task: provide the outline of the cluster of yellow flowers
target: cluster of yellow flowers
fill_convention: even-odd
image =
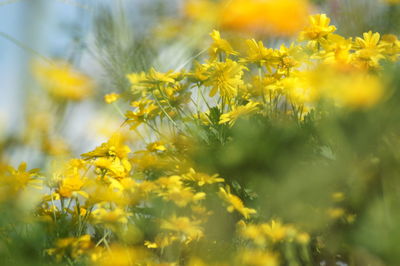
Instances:
[[[325,14],[310,16],[308,26],[300,33],[298,41],[289,45],[282,44],[278,49],[268,48],[261,42],[253,39],[247,40],[237,50],[215,30],[210,34],[213,40],[209,50],[210,60],[203,64],[196,62],[193,70],[189,72],[174,72],[160,73],[153,69],[146,73],[134,73],[128,75],[134,93],[141,96],[139,100],[131,103],[135,110],[127,113],[128,123],[134,126],[144,123],[150,123],[159,118],[168,118],[175,126],[179,126],[176,121],[185,116],[189,112],[198,111],[194,116],[200,118],[207,124],[212,123],[209,112],[201,112],[202,108],[198,101],[202,100],[207,104],[214,101],[220,106],[219,124],[232,123],[240,116],[252,113],[291,113],[301,119],[320,99],[331,99],[338,105],[356,108],[368,107],[378,102],[384,93],[379,71],[382,60],[397,61],[400,50],[400,42],[395,35],[385,35],[381,37],[379,33],[367,32],[362,37],[346,38],[334,33],[337,27],[330,25],[330,20]],[[336,82],[332,83],[333,78]]]
[[[146,73],[133,73],[126,75],[132,86],[131,110],[126,112],[125,122],[138,137],[134,144],[130,137],[120,132],[115,133],[109,140],[77,159],[71,159],[55,169],[51,177],[43,178],[36,169],[27,171],[24,163],[18,168],[1,168],[2,201],[8,201],[10,197],[19,197],[19,192],[40,186],[45,194],[41,196],[34,218],[47,225],[48,230],[56,239],[45,252],[57,260],[79,260],[98,265],[207,265],[280,265],[285,255],[300,250],[302,260],[310,262],[309,246],[310,235],[291,224],[283,224],[278,220],[265,221],[235,193],[227,177],[200,171],[188,156],[196,147],[194,135],[208,143],[211,139],[200,132],[202,128],[222,143],[228,141],[223,130],[235,125],[237,120],[249,115],[268,116],[285,116],[301,121],[320,100],[329,100],[338,105],[351,108],[365,108],[376,104],[383,95],[379,69],[383,60],[396,61],[400,54],[400,42],[395,36],[369,32],[360,37],[348,39],[334,33],[336,29],[325,14],[312,16],[296,42],[289,45],[282,44],[279,48],[266,48],[262,42],[251,39],[244,42],[243,46],[235,47],[216,30],[211,33],[212,43],[209,49],[209,60],[203,63],[196,62],[190,71],[171,71],[164,73],[151,69]],[[37,72],[53,95],[78,100],[92,90],[84,77],[64,66],[55,70],[39,67]],[[214,238],[211,223],[220,217],[230,217],[236,224],[235,243],[227,247]],[[211,247],[220,251],[233,250],[223,261],[216,262],[209,258],[200,258],[201,250]],[[63,75],[68,82],[59,87],[53,79],[47,80],[48,71],[54,72],[51,76]],[[113,93],[105,96],[105,102],[115,104],[121,95]],[[331,217],[341,216],[344,209],[340,215],[331,210]],[[62,227],[70,228],[67,233]]]

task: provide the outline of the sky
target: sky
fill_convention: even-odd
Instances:
[[[154,0],[0,0],[0,139],[6,136],[23,133],[25,102],[27,92],[34,93],[40,89],[36,86],[31,77],[30,72],[31,63],[42,58],[63,59],[68,61],[72,58],[84,59],[72,61],[90,75],[96,71],[96,62],[93,62],[93,58],[88,58],[89,52],[82,56],[75,56],[80,50],[78,45],[91,43],[90,29],[97,6],[106,6],[115,10],[120,5],[130,6],[126,11],[131,18],[143,18],[140,13],[137,4],[149,4]],[[93,134],[86,133],[92,118],[98,116],[98,111],[91,101],[87,101],[73,106],[68,113],[68,121],[62,134],[79,149],[78,153],[92,148],[101,143]],[[26,146],[13,153],[10,160],[16,164],[22,160],[34,165],[37,154]],[[140,19],[135,23],[144,23]],[[114,127],[119,128],[120,122]]]
[[[42,56],[46,57],[63,56],[70,50],[73,45],[69,31],[82,13],[82,9],[67,2],[56,0],[22,0],[14,2],[0,0],[0,90],[1,94],[0,101],[0,131],[4,131],[4,127],[8,130],[12,127],[18,126],[19,122],[22,117],[22,108],[24,95],[26,90],[30,89],[29,74],[28,74],[30,62]]]
[[[84,41],[87,41],[89,31],[94,12],[98,6],[106,5],[112,8],[117,8],[119,4],[129,6],[128,11],[130,18],[136,18],[136,22],[143,23],[143,17],[138,10],[137,5],[149,5],[154,0],[0,0],[0,109],[0,134],[5,131],[9,132],[15,130],[22,121],[23,107],[23,100],[27,90],[33,90],[29,74],[30,62],[41,57],[52,58],[70,59],[74,52],[79,51],[74,40],[74,36],[83,36]],[[177,0],[168,0],[170,5]]]

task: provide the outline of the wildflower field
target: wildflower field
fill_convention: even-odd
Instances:
[[[1,114],[0,157],[0,265],[164,265],[289,266],[336,265],[363,266],[400,265],[400,40],[400,1],[392,0],[146,0],[101,1],[97,0],[0,1],[0,10],[11,5],[26,5],[31,10],[44,8],[52,2],[75,8],[84,17],[63,33],[72,43],[68,49],[56,53],[39,51],[9,34],[0,32],[0,42],[10,42],[28,56],[25,66],[27,71],[20,74],[23,99],[18,108],[24,114],[19,118],[12,112]],[[3,93],[10,88],[0,85]],[[14,126],[7,126],[7,121],[14,121]]]

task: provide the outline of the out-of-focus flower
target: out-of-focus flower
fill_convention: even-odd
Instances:
[[[162,229],[169,230],[179,233],[183,234],[186,238],[189,238],[186,240],[193,240],[201,238],[204,234],[203,233],[203,229],[198,225],[199,223],[198,221],[194,221],[190,219],[187,217],[181,217],[173,216],[168,219],[162,221],[161,226]]]
[[[108,93],[110,94],[106,94],[104,97],[104,101],[108,104],[110,104],[116,101],[120,98],[120,94],[116,93]]]
[[[329,216],[333,219],[337,219],[340,218],[345,215],[345,210],[342,208],[330,208],[327,212]]]
[[[253,30],[259,32],[264,32],[277,35],[293,35],[300,31],[305,24],[310,7],[307,1],[299,0],[234,0],[230,1],[222,1],[221,6],[221,27],[229,29],[243,31]]]
[[[70,148],[68,144],[64,138],[60,137],[46,137],[46,135],[43,139],[42,144],[42,148],[47,154],[55,156],[61,156],[68,155],[70,152]]]
[[[386,34],[382,36],[381,43],[384,48],[384,50],[383,52],[388,59],[392,61],[397,61],[400,55],[400,40],[398,40],[397,36],[392,34]]]
[[[247,220],[249,218],[251,214],[255,214],[256,210],[249,208],[245,207],[241,199],[235,195],[231,194],[229,190],[225,190],[224,188],[220,188],[219,195],[228,205],[227,210],[229,211],[227,212],[232,212],[235,210],[242,214]]]
[[[90,235],[84,235],[80,237],[71,237],[58,239],[54,248],[48,249],[45,251],[50,255],[54,255],[59,262],[65,256],[70,256],[75,259],[85,254],[89,251],[93,244],[92,244]]]
[[[391,4],[400,4],[400,0],[382,0],[386,3]]]
[[[215,1],[205,0],[186,0],[184,4],[183,12],[185,16],[186,16],[197,21],[199,21],[213,24],[215,23],[218,16],[219,11],[220,7],[220,4]]]
[[[52,61],[52,63],[35,61],[33,65],[33,73],[38,80],[51,95],[57,98],[76,101],[80,101],[88,97],[93,93],[94,83],[89,77],[73,68],[69,63],[60,61]]]
[[[108,225],[125,224],[128,222],[128,219],[132,214],[119,207],[115,208],[111,210],[105,209],[107,208],[100,207],[92,212],[92,217],[94,221],[95,224],[104,224]]]
[[[156,141],[156,142],[149,143],[147,146],[147,149],[152,152],[158,151],[162,151],[161,152],[168,150],[167,149],[164,144],[164,143],[160,141]]]
[[[204,21],[215,24],[222,29],[244,32],[254,32],[263,34],[288,35],[293,35],[300,31],[305,24],[310,8],[308,1],[304,0],[225,0],[218,2],[207,0],[192,0],[186,2],[184,10],[186,16],[199,21]]]
[[[92,254],[91,258],[93,266],[129,266],[137,264],[142,265],[154,265],[151,262],[151,253],[143,247],[130,247],[122,246],[115,244],[105,250],[100,250]]]
[[[197,203],[197,202],[205,199],[206,194],[203,192],[194,192],[192,188],[184,186],[182,180],[181,182],[182,177],[178,176],[172,176],[168,177],[162,177],[157,180],[157,184],[159,185],[159,189],[156,193],[165,200],[174,202],[177,206],[184,207],[191,203]]]
[[[22,162],[17,169],[13,168],[12,166],[8,166],[7,170],[6,175],[0,177],[4,178],[1,185],[9,186],[15,192],[25,189],[27,187],[31,187],[41,189],[42,185],[42,180],[38,179],[39,175],[39,169],[32,169],[27,172],[27,164],[24,162]]]
[[[269,251],[257,250],[251,249],[247,249],[249,250],[244,250],[240,252],[237,256],[237,260],[239,261],[240,265],[249,266],[276,266],[280,265],[278,257],[278,255],[273,253]]]
[[[289,227],[284,225],[280,222],[275,220],[272,220],[271,223],[261,225],[261,226],[263,233],[267,235],[269,239],[270,239],[274,242],[277,242],[282,240],[287,236]]]
[[[351,108],[368,108],[378,103],[383,96],[384,88],[383,84],[379,77],[361,70],[353,69],[343,69],[335,67],[321,67],[309,75],[310,86],[320,92],[320,96],[333,99],[336,104]],[[330,82],[335,79],[334,83]]]

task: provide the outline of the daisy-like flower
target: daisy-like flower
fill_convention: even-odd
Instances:
[[[24,162],[22,162],[17,169],[16,169],[11,166],[9,166],[7,170],[8,174],[6,176],[6,180],[5,184],[10,185],[13,189],[14,191],[18,191],[27,187],[31,187],[39,189],[41,189],[42,185],[42,180],[38,179],[39,175],[39,169],[32,169],[28,171],[27,170],[27,164]]]
[[[299,36],[300,41],[307,40],[316,41],[320,41],[320,40],[336,30],[336,27],[332,25],[328,25],[330,24],[330,18],[327,17],[326,14],[318,14],[309,17],[309,24],[300,34],[300,38]]]
[[[238,55],[238,54],[232,47],[228,41],[220,37],[220,32],[216,30],[212,30],[214,31],[210,34],[214,42],[213,43],[209,49],[210,56],[212,60],[216,60],[215,59],[219,53],[224,53],[227,55]]]
[[[242,214],[247,220],[249,218],[251,214],[255,214],[256,210],[249,208],[245,207],[241,199],[235,195],[231,194],[229,190],[230,189],[226,190],[225,189],[221,187],[219,192],[219,196],[228,204],[227,210],[228,212],[232,212],[235,210]]]
[[[238,87],[244,84],[242,78],[243,74],[243,70],[247,69],[246,67],[234,61],[227,59],[226,62],[213,62],[209,70],[210,76],[204,84],[207,86],[211,86],[210,96],[212,97],[218,92],[224,100],[229,100],[235,97],[238,93]]]
[[[232,111],[229,112],[221,115],[220,118],[219,124],[223,124],[227,123],[231,126],[234,124],[239,117],[253,113],[257,111],[259,103],[251,101],[246,104],[247,105],[238,106],[234,106]]]

